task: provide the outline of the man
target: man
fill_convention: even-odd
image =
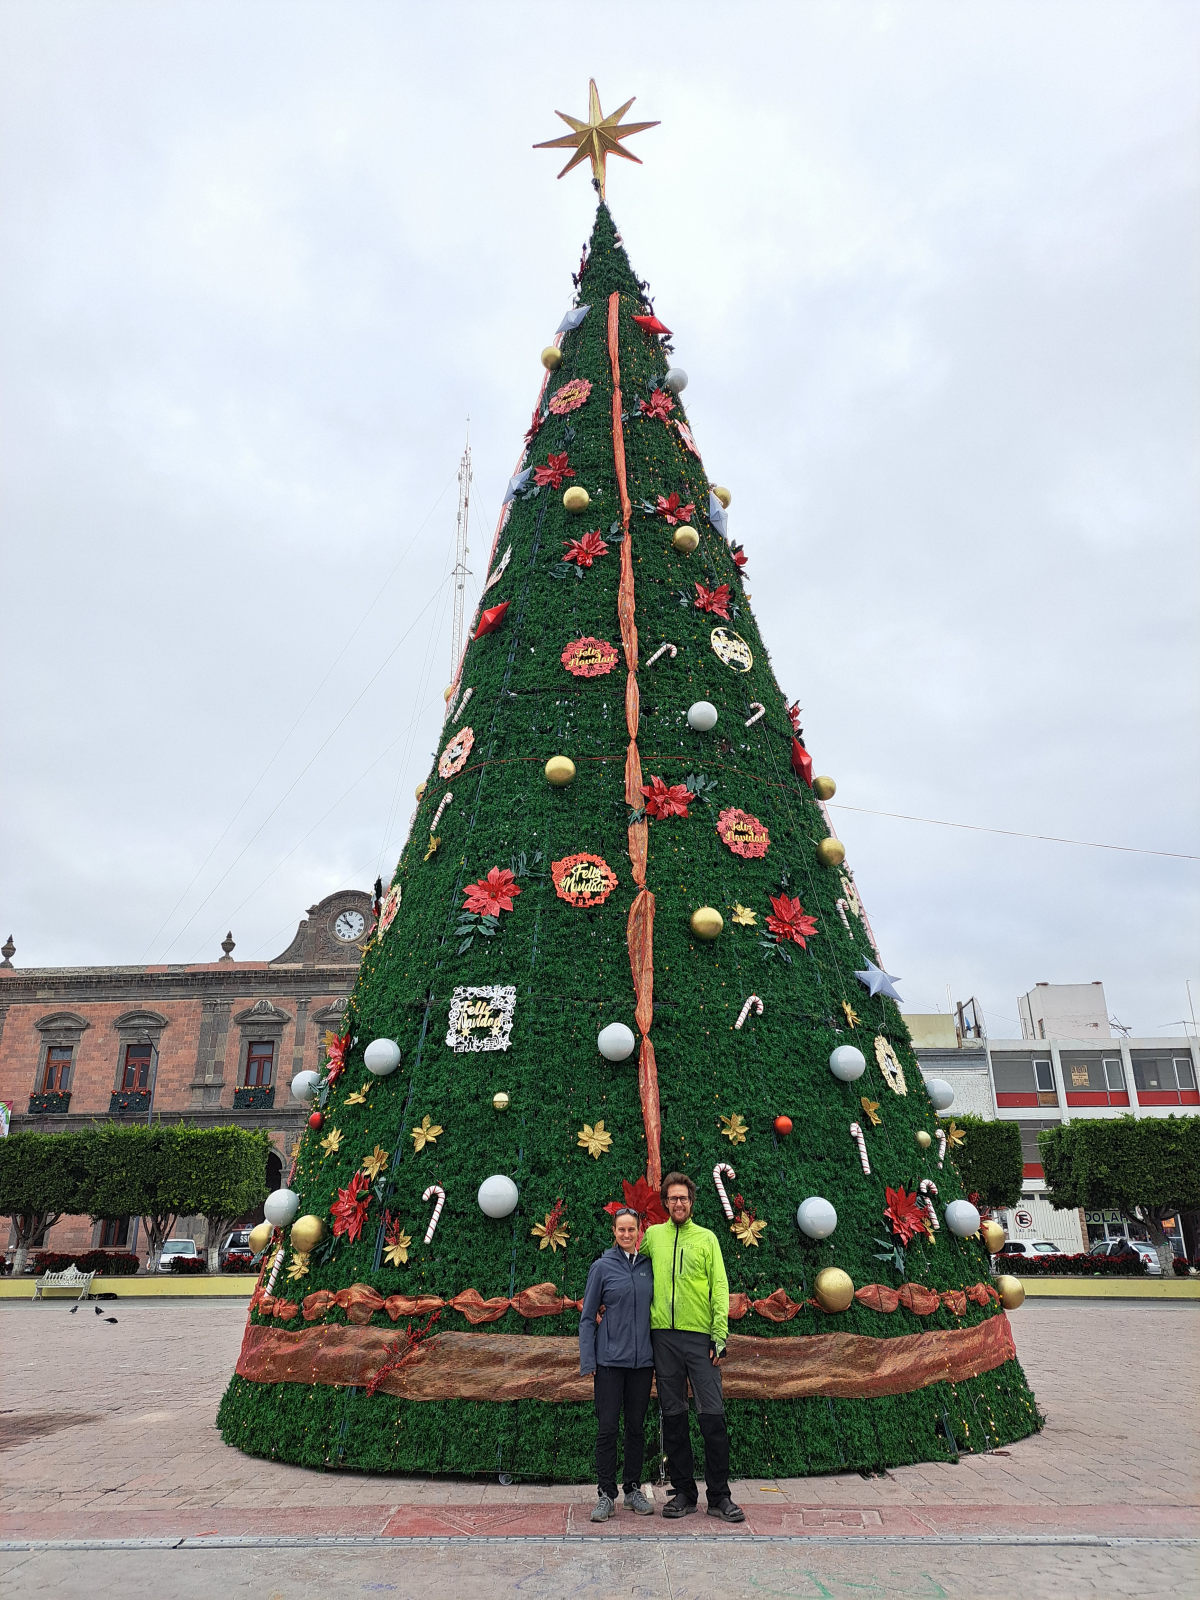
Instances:
[[[695,1512],[699,1503],[688,1421],[687,1387],[690,1380],[704,1442],[707,1513],[732,1523],[744,1522],[744,1512],[731,1500],[728,1480],[729,1439],[724,1415],[720,1366],[727,1340],[729,1297],[728,1282],[717,1236],[691,1220],[696,1189],[690,1177],[673,1171],[664,1178],[660,1190],[670,1220],[646,1229],[640,1249],[653,1265],[654,1290],[650,1318],[652,1348],[665,1445],[673,1492],[662,1513],[673,1520]]]

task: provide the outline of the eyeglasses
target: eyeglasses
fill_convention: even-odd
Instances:
[[[668,1205],[686,1204],[692,1204],[691,1195],[668,1195],[667,1202]]]

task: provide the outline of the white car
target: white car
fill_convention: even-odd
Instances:
[[[169,1239],[164,1243],[157,1267],[157,1272],[169,1272],[173,1270],[172,1263],[175,1259],[202,1260],[203,1256],[196,1246],[194,1240],[189,1239]]]
[[[1060,1256],[1065,1254],[1059,1247],[1048,1241],[1007,1240],[998,1253],[996,1259],[1026,1258],[1046,1256]]]

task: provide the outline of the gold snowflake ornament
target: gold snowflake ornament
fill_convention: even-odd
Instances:
[[[373,1182],[387,1166],[389,1155],[377,1144],[372,1153],[364,1158],[362,1162],[362,1169]]]
[[[766,1227],[766,1221],[752,1218],[744,1209],[735,1218],[731,1224],[731,1230],[740,1243],[749,1246],[757,1247],[762,1233]]]
[[[531,1229],[531,1235],[540,1239],[539,1250],[549,1247],[555,1253],[559,1247],[565,1248],[569,1241],[568,1227],[552,1212],[547,1213],[543,1223],[534,1225]]]
[[[409,1258],[409,1250],[412,1244],[412,1238],[402,1230],[393,1235],[388,1235],[385,1242],[384,1259],[389,1265],[398,1266],[407,1263]]]
[[[746,1142],[747,1124],[739,1113],[732,1113],[727,1116],[722,1116],[720,1120],[723,1125],[721,1129],[721,1134],[729,1139],[732,1144],[736,1145]]]
[[[578,1145],[586,1150],[593,1158],[597,1159],[612,1147],[612,1135],[605,1130],[604,1120],[600,1119],[594,1126],[585,1123],[577,1136]]]
[[[737,903],[732,914],[731,920],[734,924],[749,927],[757,925],[757,913],[744,905]]]
[[[416,1152],[420,1152],[426,1145],[436,1143],[437,1137],[445,1131],[441,1125],[433,1124],[429,1115],[425,1115],[420,1125],[413,1128],[411,1134]]]
[[[320,1146],[328,1156],[334,1154],[340,1149],[343,1136],[340,1129],[334,1127],[320,1142]]]

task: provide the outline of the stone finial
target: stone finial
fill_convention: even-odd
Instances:
[[[228,931],[220,947],[224,953],[220,959],[223,962],[233,962],[232,952],[236,946],[231,931]]]
[[[0,966],[6,969],[11,969],[13,965],[12,958],[16,951],[16,947],[11,932],[2,947],[0,945],[0,954],[4,958]]]

